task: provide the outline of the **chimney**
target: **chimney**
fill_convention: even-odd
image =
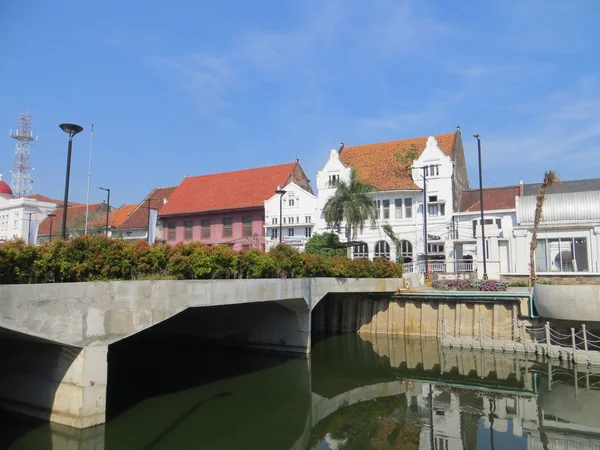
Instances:
[[[519,185],[519,196],[522,197],[523,197],[524,191],[524,186],[523,181],[521,178]]]
[[[338,151],[341,153],[345,146],[344,142],[342,142],[341,141],[340,146]]]

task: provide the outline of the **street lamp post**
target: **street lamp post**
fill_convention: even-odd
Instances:
[[[473,136],[477,139],[478,149],[479,178],[480,214],[482,241],[483,270],[483,281],[488,279],[487,271],[486,248],[484,217],[483,190],[482,179],[482,169],[481,146],[480,136],[477,132]]]
[[[31,217],[33,213],[29,212],[30,213],[25,213],[29,215],[28,224],[28,239],[27,243],[30,244],[31,242]]]
[[[110,188],[98,187],[98,188],[107,192],[107,203],[106,218],[105,233],[106,237],[108,237],[109,223],[110,203],[110,192],[111,192]]]
[[[282,244],[283,240],[282,231],[282,199],[283,195],[288,191],[283,190],[282,186],[279,186],[277,190],[276,189],[276,194],[280,195],[279,220],[279,244]]]
[[[66,241],[67,223],[67,219],[68,197],[69,192],[70,170],[71,165],[72,145],[72,140],[75,135],[84,130],[80,125],[64,123],[59,125],[62,130],[69,135],[68,147],[67,162],[66,172],[65,187],[64,202],[63,207],[62,230],[62,239]]]
[[[56,214],[50,214],[46,215],[50,218],[50,222],[49,237],[49,241],[50,243],[52,239],[52,235],[53,221],[54,217],[56,217]]]

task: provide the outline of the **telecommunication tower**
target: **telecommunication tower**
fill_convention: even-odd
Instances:
[[[19,117],[18,127],[14,132],[10,130],[10,136],[17,141],[16,144],[14,166],[12,172],[11,188],[15,197],[17,198],[26,196],[32,193],[33,185],[32,173],[33,169],[30,162],[30,151],[31,143],[37,140],[37,135],[35,138],[31,129],[31,117],[22,113]]]

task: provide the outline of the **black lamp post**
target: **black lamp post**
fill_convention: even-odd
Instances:
[[[50,223],[49,236],[49,242],[51,242],[52,236],[53,220],[55,216],[56,218],[56,214],[49,214],[47,215],[50,219]]]
[[[75,135],[84,130],[80,125],[64,123],[59,125],[62,130],[69,135],[68,148],[67,163],[65,185],[65,189],[63,209],[62,228],[62,239],[66,241],[67,233],[67,218],[68,198],[69,190],[70,172],[72,149],[72,140]]]
[[[31,217],[33,213],[29,212],[30,213],[26,213],[29,215],[28,224],[28,244],[32,243],[31,242]]]
[[[108,237],[109,223],[110,203],[110,192],[111,190],[109,188],[99,187],[98,188],[107,192],[107,203],[106,218],[105,233],[106,237]]]
[[[281,186],[279,186],[277,190],[275,192],[280,195],[280,204],[279,213],[280,211],[279,218],[279,244],[282,244],[283,240],[282,231],[282,199],[283,195],[288,191],[283,190]]]
[[[482,243],[483,265],[483,281],[488,279],[487,271],[486,258],[486,242],[485,237],[484,214],[483,194],[482,175],[482,169],[481,146],[480,136],[477,132],[473,136],[477,139],[478,147],[479,180],[480,208],[480,217],[481,225]]]

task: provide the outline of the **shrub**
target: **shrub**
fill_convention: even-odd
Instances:
[[[197,242],[172,246],[164,244],[148,245],[145,241],[129,242],[118,239],[109,239],[103,236],[83,236],[65,241],[58,239],[40,246],[29,245],[21,241],[0,242],[0,284],[35,283],[144,279],[201,279],[329,277],[374,278],[401,277],[402,266],[384,259],[372,262],[367,259],[352,260],[342,256],[332,257],[298,253],[295,249],[285,245],[277,246],[268,253],[253,249],[237,252],[225,245],[210,246]]]
[[[465,290],[496,291],[506,291],[508,284],[497,280],[488,280],[484,281],[475,279],[473,280],[432,280],[431,287],[437,290],[450,290],[448,289]]]
[[[431,285],[434,289],[441,290],[448,290],[449,288],[448,282],[445,280],[434,280],[431,284]]]
[[[462,279],[463,280],[457,280],[456,285],[456,289],[459,290],[467,290],[471,288],[471,284],[470,280],[466,280]]]
[[[507,283],[496,280],[486,280],[482,282],[482,288],[480,288],[484,291],[506,291],[508,285]]]

